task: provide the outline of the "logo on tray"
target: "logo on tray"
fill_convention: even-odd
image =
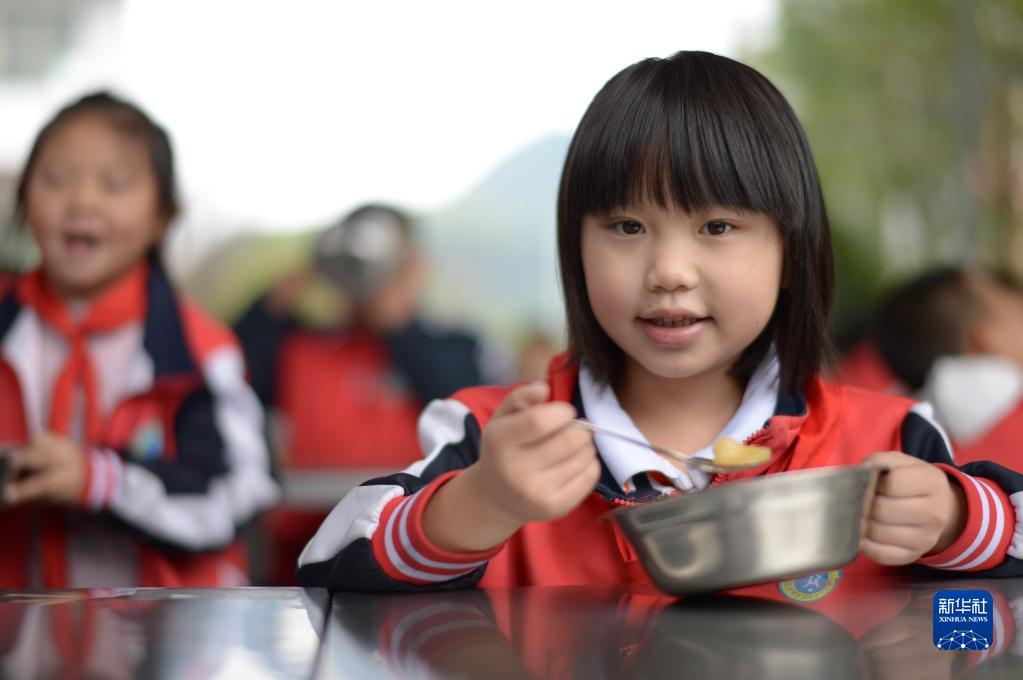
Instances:
[[[936,647],[942,650],[986,650],[993,644],[993,622],[994,608],[992,594],[985,590],[940,590],[933,597],[933,640]]]
[[[789,599],[803,603],[812,602],[823,598],[835,589],[842,576],[842,570],[833,570],[826,572],[822,572],[799,578],[779,582],[778,586],[780,591]]]

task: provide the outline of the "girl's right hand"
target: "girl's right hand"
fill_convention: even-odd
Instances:
[[[591,433],[569,425],[576,413],[572,405],[562,402],[547,402],[550,387],[543,383],[530,383],[512,391],[494,413],[483,431],[478,460],[438,489],[423,511],[422,526],[426,535],[439,549],[456,552],[473,552],[487,550],[501,544],[529,521],[554,519],[569,513],[593,490],[601,471]]]
[[[550,388],[546,383],[536,382],[521,386],[511,392],[495,412],[483,432],[479,461],[466,471],[485,498],[504,514],[517,520],[519,525],[532,521],[556,519],[569,513],[593,491],[601,473],[592,434],[569,424],[576,416],[576,409],[566,402],[548,402]]]

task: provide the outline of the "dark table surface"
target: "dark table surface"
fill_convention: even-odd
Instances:
[[[776,598],[721,596],[675,600],[647,590],[623,587],[562,587],[474,590],[432,594],[364,594],[281,588],[186,590],[152,589],[37,591],[0,591],[0,678],[76,677],[91,678],[368,678],[377,677],[566,678],[649,677],[736,678],[1023,678],[1023,579],[938,581],[908,578],[895,586],[848,588],[842,600],[786,595],[780,587]],[[942,588],[987,590],[994,599],[994,636],[988,649],[957,651],[937,650],[932,639],[934,596]]]

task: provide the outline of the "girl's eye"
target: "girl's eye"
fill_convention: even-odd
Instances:
[[[114,176],[112,177],[107,177],[104,181],[104,186],[106,190],[112,193],[116,193],[125,190],[130,187],[133,178],[126,176]]]
[[[611,227],[614,232],[621,235],[628,236],[638,235],[644,231],[644,228],[642,224],[633,220],[620,220],[613,223]]]
[[[722,236],[734,229],[734,226],[726,222],[718,220],[714,220],[704,224],[701,228],[699,232],[712,236]]]
[[[45,186],[52,189],[60,189],[68,184],[68,177],[66,173],[47,171],[41,173],[41,178]]]

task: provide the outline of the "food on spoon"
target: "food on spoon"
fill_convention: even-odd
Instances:
[[[715,442],[713,449],[715,464],[725,467],[747,466],[763,463],[770,459],[772,452],[769,447],[744,445],[729,437],[724,437]]]

